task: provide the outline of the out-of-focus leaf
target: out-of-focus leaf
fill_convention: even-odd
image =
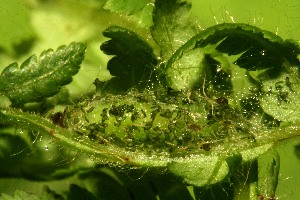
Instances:
[[[3,194],[3,192],[0,196],[0,199],[3,200],[40,200],[40,197],[36,196],[38,195],[28,193],[24,191],[18,190],[16,190],[12,196],[7,194]],[[49,198],[49,200],[51,200],[54,198]]]
[[[166,174],[168,175],[153,176],[152,179],[153,184],[156,190],[160,200],[183,200],[181,199],[187,200],[191,200],[193,199],[189,191],[186,186],[186,185],[181,182],[180,182],[173,176]]]
[[[139,90],[143,90],[148,87],[149,88],[153,87],[153,84],[155,84],[156,77],[154,67],[156,65],[157,61],[152,49],[147,42],[136,34],[137,33],[132,32],[125,28],[114,26],[107,28],[103,33],[103,35],[111,39],[101,45],[101,50],[105,53],[109,55],[116,55],[111,59],[110,59],[107,65],[107,68],[114,77],[106,83],[105,87],[107,91],[108,90],[116,92],[121,91],[125,92],[129,89],[134,87]]]
[[[35,35],[32,27],[30,21],[29,14],[25,6],[17,0],[1,0],[0,3],[0,49],[5,50],[8,54],[13,55],[24,53],[32,43]]]
[[[4,95],[8,97],[14,105],[21,105],[30,102],[37,102],[47,97],[52,96],[60,91],[61,86],[68,84],[72,81],[72,76],[78,72],[85,53],[86,45],[81,43],[72,43],[68,46],[61,46],[54,52],[52,49],[42,52],[39,59],[34,55],[28,59],[19,67],[17,63],[14,63],[5,68],[0,75],[0,95]]]
[[[137,179],[135,179],[128,181],[127,182],[126,186],[127,186],[130,193],[133,198],[134,199],[153,200],[157,200],[156,195],[157,197],[157,194],[155,188],[154,188],[152,183],[149,180],[149,178],[145,178],[140,175]],[[164,180],[165,177],[160,177]],[[160,198],[161,200],[161,195]]]
[[[104,9],[110,10],[112,12],[119,12],[124,13],[128,15],[131,15],[137,12],[142,10],[148,3],[152,2],[152,0],[121,0],[123,1],[117,0],[108,0],[104,6]]]
[[[11,127],[4,128],[3,119],[0,115],[0,164],[0,177],[20,177],[32,180],[46,180],[61,179],[69,177],[73,175],[78,171],[86,167],[83,160],[77,165],[74,163],[68,163],[67,160],[72,160],[75,156],[69,153],[66,149],[62,149],[57,144],[49,144],[54,141],[51,138],[43,137],[37,132],[33,134],[30,132],[23,129],[15,129]],[[62,162],[62,157],[66,160],[65,164],[57,164]],[[70,165],[72,165],[72,169],[65,169]],[[35,141],[39,140],[39,142]]]
[[[39,196],[35,194],[28,193],[24,191],[20,190],[16,190],[14,193],[14,195],[9,195],[4,193],[0,194],[0,200],[63,200],[64,198],[60,195],[53,191],[48,187],[46,186],[44,186],[41,196]]]
[[[79,174],[79,178],[85,182],[86,188],[89,188],[89,191],[97,198],[95,199],[104,200],[112,200],[116,199],[129,200],[131,199],[130,196],[129,192],[126,187],[125,187],[113,177],[103,172],[99,171],[92,170],[85,173]]]
[[[44,186],[43,189],[42,193],[41,200],[64,200],[63,196],[59,194],[58,194],[54,191],[49,188],[48,186]]]
[[[194,187],[194,192],[196,199],[205,199],[224,200],[230,200],[234,199],[234,191],[229,182],[224,182],[226,183],[218,184],[208,188],[206,187]]]
[[[68,192],[67,199],[70,200],[84,200],[82,199],[91,200],[96,200],[95,196],[90,192],[86,189],[78,186],[79,185],[71,184],[70,187],[69,194]]]
[[[298,145],[295,145],[294,150],[295,155],[300,161],[300,144],[296,144]]]

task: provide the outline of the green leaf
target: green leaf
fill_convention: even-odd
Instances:
[[[154,39],[161,49],[161,55],[166,62],[179,47],[180,47],[188,40],[197,33],[198,33],[198,29],[195,23],[191,21],[189,16],[189,12],[191,8],[191,4],[181,0],[155,0],[155,8],[153,12],[153,20],[154,24],[151,28],[151,32]]]
[[[128,182],[127,185],[125,185],[128,189],[130,193],[132,198],[134,199],[153,200],[157,200],[157,192],[153,186],[153,183],[149,181],[149,176],[153,175],[152,174],[145,176],[144,177],[145,172],[143,170],[142,173],[138,175],[140,176],[133,176],[135,177],[139,177],[133,180],[131,179],[130,178],[132,173],[138,171],[136,170],[132,170],[130,174],[125,173],[128,180],[128,177],[130,181],[126,181]],[[162,175],[161,180],[165,180],[165,177],[163,176]]]
[[[275,192],[277,187],[280,165],[280,158],[278,152],[274,150],[274,151],[269,152],[258,159],[259,174],[258,175],[258,194],[268,199],[276,198],[275,197]]]
[[[185,184],[181,182],[178,181],[176,177],[172,176],[170,175],[172,174],[167,174],[165,175],[153,176],[151,179],[154,186],[156,190],[160,200],[191,200],[193,199]]]
[[[67,196],[67,199],[70,200],[81,200],[83,199],[96,200],[95,196],[90,192],[86,189],[78,186],[79,185],[71,184],[70,186],[70,190]]]
[[[0,194],[0,199],[3,200],[63,200],[63,198],[61,195],[57,194],[48,187],[46,186],[44,186],[41,196],[39,196],[35,194],[28,193],[24,191],[19,190],[15,190],[14,195],[3,194],[5,193]]]
[[[83,181],[84,181],[86,186],[93,195],[94,195],[95,199],[104,200],[114,200],[114,199],[131,200],[130,195],[127,187],[124,186],[124,183],[120,183],[119,180],[116,180],[115,177],[100,170],[91,170],[81,174],[80,173],[79,178]],[[83,191],[85,189],[81,189],[87,196],[87,191]],[[79,190],[78,186],[76,190]],[[82,198],[78,198],[78,199],[84,199]],[[74,198],[70,198],[68,199],[72,199]]]
[[[104,6],[104,9],[110,10],[112,12],[119,12],[124,13],[127,15],[131,15],[137,12],[142,10],[148,3],[152,2],[152,0],[121,0],[123,1],[117,0],[107,0],[107,1]]]
[[[227,176],[229,172],[229,168],[226,162],[220,161],[219,162],[218,157],[206,157],[208,158],[203,157],[203,158],[192,160],[183,159],[182,162],[173,162],[168,165],[168,169],[173,173],[178,176],[183,178],[184,181],[188,184],[190,184],[198,186],[202,186],[209,185],[217,183],[221,181]]]
[[[275,118],[276,120],[295,123],[300,121],[299,114],[300,116],[300,98],[299,100],[300,92],[300,87],[299,70],[300,64],[297,66],[292,66],[291,67],[289,63],[285,63],[284,67],[281,68],[281,72],[277,72],[278,76],[273,78],[262,81],[262,92],[259,98],[260,104],[263,110],[268,114]]]
[[[211,199],[218,200],[233,200],[234,198],[234,188],[232,184],[226,181],[226,182],[220,184],[216,184],[211,187],[194,187],[195,200],[196,199]]]
[[[294,154],[297,158],[298,159],[300,160],[300,144],[299,143],[295,145],[294,148]]]
[[[167,84],[174,89],[179,90],[188,90],[202,84],[204,79],[207,79],[207,70],[214,69],[217,71],[222,71],[227,73],[229,78],[231,74],[231,65],[236,65],[249,71],[257,71],[261,72],[257,76],[263,77],[268,71],[269,75],[275,76],[281,69],[282,65],[286,62],[296,65],[299,65],[298,55],[300,50],[297,44],[289,40],[284,41],[278,36],[270,32],[262,30],[256,27],[250,25],[237,23],[231,24],[224,23],[219,25],[213,26],[196,35],[178,49],[167,62],[166,71],[166,76]],[[215,61],[207,63],[208,58]],[[208,78],[207,82],[213,81]],[[248,90],[250,88],[244,88]]]
[[[58,194],[54,191],[49,188],[48,186],[44,186],[43,189],[41,197],[42,200],[64,200],[63,196],[59,194]]]
[[[13,196],[7,194],[3,194],[3,192],[0,197],[1,200],[22,200],[20,199],[25,200],[37,200],[41,199],[36,195],[34,194],[30,194],[24,191],[17,190],[15,191]]]
[[[1,12],[0,13],[0,50],[2,49],[6,51],[8,54],[13,55],[25,52],[31,45],[35,35],[31,23],[28,10],[26,8],[23,3],[18,0],[1,0],[0,3]]]
[[[54,94],[58,93],[62,86],[72,82],[72,76],[78,72],[85,53],[86,45],[81,43],[71,43],[68,47],[64,46],[59,47],[55,52],[51,49],[45,51],[41,54],[39,59],[34,55],[29,58],[19,67],[17,63],[14,63],[5,68],[0,75],[0,95],[4,95],[8,97],[14,105],[21,105],[30,102],[37,102],[47,97],[53,96]]]
[[[212,35],[205,40],[207,41],[199,41],[198,45],[201,46],[206,45],[208,42],[213,44],[217,42],[216,38],[220,37],[218,40],[222,42],[217,46],[216,50],[219,52],[225,53],[229,55],[239,55],[238,59],[235,62],[235,64],[250,71],[260,70],[265,69],[280,68],[286,60],[292,64],[299,63],[297,56],[300,52],[299,46],[294,42],[290,40],[285,41],[281,38],[275,34],[258,28],[250,25],[244,24],[227,24],[229,25],[220,26],[222,31],[217,31]],[[218,29],[216,26],[216,30]]]
[[[216,156],[212,156],[200,155],[200,157],[182,159],[181,161],[172,162],[168,164],[168,168],[170,171],[178,176],[182,177],[185,182],[192,185],[201,186],[212,185],[216,183],[221,182],[224,178],[228,176],[230,170],[235,168],[235,166],[239,164],[242,160],[241,155],[236,155],[232,156],[228,155],[221,155]]]
[[[112,39],[100,45],[101,50],[108,55],[116,55],[111,59],[110,59],[107,65],[107,68],[114,77],[106,83],[105,90],[117,92],[120,91],[125,92],[129,89],[134,87],[139,90],[143,90],[148,87],[152,88],[155,83],[156,77],[154,67],[157,63],[157,61],[152,48],[146,41],[133,32],[128,30],[128,29],[116,26],[113,26],[106,29],[103,33],[103,35]]]

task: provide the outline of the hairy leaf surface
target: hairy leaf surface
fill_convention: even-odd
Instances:
[[[36,102],[40,101],[44,98],[49,97],[59,92],[61,86],[68,84],[72,81],[72,76],[78,72],[85,53],[86,45],[81,43],[72,43],[68,46],[61,46],[55,51],[50,49],[41,53],[39,59],[34,55],[29,58],[19,67],[17,63],[14,63],[5,68],[0,75],[0,94],[9,97],[14,105],[21,105],[30,102]]]

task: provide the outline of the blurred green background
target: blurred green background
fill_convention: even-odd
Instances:
[[[147,29],[151,24],[149,17],[152,8],[151,4],[147,5],[144,9],[135,15],[127,16],[123,13],[112,13],[102,8],[106,1],[104,0],[0,0],[0,71],[9,64],[16,61],[20,63],[30,55],[35,54],[39,55],[44,50],[51,48],[55,49],[61,45],[67,45],[73,41],[84,42],[88,44],[85,60],[79,73],[74,77],[74,81],[68,86],[71,96],[79,96],[86,92],[94,89],[93,82],[97,77],[104,81],[110,77],[109,73],[106,69],[106,63],[109,57],[101,53],[99,49],[100,44],[105,40],[101,33],[108,25],[114,24],[124,26],[132,29],[140,33],[144,33],[147,38]],[[300,0],[254,0],[250,1],[238,0],[192,0],[193,5],[192,10],[195,19],[198,23],[200,28],[204,29],[210,26],[226,22],[243,23],[254,25],[260,28],[268,30],[277,34],[285,39],[293,39],[300,45]],[[277,195],[279,199],[299,199],[300,193],[299,189],[300,181],[300,175],[298,172],[300,165],[300,157],[295,150],[294,145],[299,144],[299,141],[293,141],[287,144],[282,144],[278,148],[281,158],[281,167]],[[0,192],[11,192],[17,189],[27,188],[28,190],[37,191],[41,184],[37,182],[30,182],[4,178],[0,180]],[[57,182],[51,182],[52,188],[62,189],[62,185],[67,185],[71,180],[64,180]]]

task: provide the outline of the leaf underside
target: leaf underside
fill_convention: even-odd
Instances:
[[[111,59],[110,59],[107,65],[107,68],[114,77],[106,83],[103,91],[106,90],[112,92],[125,92],[129,89],[133,87],[141,91],[145,89],[154,86],[150,84],[154,84],[156,77],[154,67],[157,63],[157,61],[152,48],[148,45],[146,41],[140,37],[135,33],[125,28],[120,27],[116,26],[113,26],[106,29],[103,33],[103,35],[112,39],[105,42],[101,45],[101,50],[108,55],[116,55]]]

